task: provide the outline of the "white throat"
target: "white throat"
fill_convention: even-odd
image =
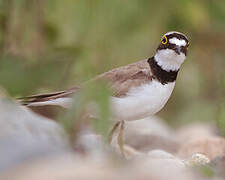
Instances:
[[[155,56],[154,56],[156,61],[161,68],[167,71],[175,71],[179,70],[181,65],[184,61],[186,56],[185,55],[184,53],[180,53],[180,55],[177,54],[174,50],[168,49],[160,49],[162,50],[158,50]]]

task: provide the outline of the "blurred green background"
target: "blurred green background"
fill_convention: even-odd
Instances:
[[[168,31],[174,30],[184,32],[190,38],[190,46],[187,60],[180,71],[174,92],[166,107],[158,114],[175,127],[195,121],[215,122],[219,125],[221,132],[225,134],[225,107],[224,103],[225,85],[225,1],[213,0],[176,0],[164,1],[142,0],[48,0],[0,0],[0,80],[1,92],[14,97],[65,89],[110,69],[146,58],[153,55],[162,35]]]

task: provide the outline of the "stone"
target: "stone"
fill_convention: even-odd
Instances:
[[[128,145],[132,147],[141,152],[147,152],[154,149],[160,149],[173,153],[177,151],[179,146],[179,144],[174,133],[172,129],[171,129],[159,118],[155,116],[154,116],[140,120],[134,121],[126,121],[125,123],[124,138],[124,142]]]
[[[200,153],[206,155],[210,160],[214,159],[219,156],[224,156],[225,154],[225,140],[223,137],[215,136],[210,136],[208,137],[202,137],[198,138],[188,141],[185,142],[187,143],[183,143],[183,144],[179,150],[178,155],[179,157],[188,159],[189,158],[194,154],[196,153]]]
[[[25,107],[19,105],[13,102],[8,99],[0,99],[0,157],[0,171],[6,170],[24,162],[29,161],[35,158],[42,157],[48,154],[50,155],[64,151],[66,151],[70,148],[64,131],[62,127],[57,123],[46,118],[44,118],[32,112]]]

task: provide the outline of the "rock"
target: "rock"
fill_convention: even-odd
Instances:
[[[31,163],[24,164],[16,169],[9,172],[4,173],[1,177],[2,179],[19,180],[26,180],[30,179],[35,180],[64,180],[68,179],[81,180],[103,180],[107,179],[112,180],[117,179],[121,179],[121,174],[120,170],[116,171],[108,162],[103,162],[99,163],[88,158],[87,159],[78,157],[70,153],[61,155],[34,161]]]
[[[148,152],[149,150],[156,149],[162,149],[169,152],[173,153],[177,151],[179,144],[174,133],[173,132],[163,121],[155,116],[147,118],[141,120],[133,121],[126,121],[125,123],[124,138],[125,143],[141,152]]]
[[[195,176],[191,171],[184,163],[183,161],[179,159],[168,153],[161,150],[155,150],[157,151],[152,151],[148,153],[148,156],[144,156],[138,159],[135,163],[135,164],[132,171],[131,169],[130,172],[136,172],[132,174],[133,179],[146,179],[161,180],[165,180],[169,179],[178,180],[182,179],[183,180],[195,180],[199,179],[195,177]]]
[[[175,157],[171,154],[162,150],[153,150],[148,152],[148,156],[152,158],[165,159],[175,159]]]
[[[28,162],[15,169],[5,173],[1,177],[2,179],[19,180],[24,180],[28,179],[37,180],[41,179],[44,180],[62,180],[66,179],[99,180],[103,180],[107,179],[112,180],[116,179],[121,180],[134,180],[138,179],[165,180],[169,179],[178,180],[201,180],[195,177],[180,159],[174,158],[159,158],[148,156],[140,156],[132,160],[124,161],[119,160],[111,157],[100,162],[93,159],[87,158],[83,158],[76,156],[72,153],[67,153],[42,159],[32,161],[32,163]]]
[[[215,136],[210,133],[196,138],[197,135],[190,137],[190,141],[184,139],[180,142],[183,146],[179,149],[178,158],[174,155],[179,147],[179,143],[176,139],[174,133],[163,123],[155,117],[151,119],[140,120],[135,122],[126,122],[125,127],[125,143],[124,148],[127,159],[115,155],[106,144],[101,136],[89,131],[82,132],[76,136],[75,149],[79,149],[84,152],[83,156],[70,148],[66,137],[62,128],[55,122],[37,115],[27,109],[7,100],[0,99],[0,175],[1,179],[20,180],[24,180],[28,179],[37,180],[41,179],[52,180],[56,179],[61,180],[65,179],[100,180],[110,179],[133,180],[139,179],[164,180],[170,179],[177,180],[200,180],[205,178],[193,171],[193,168],[188,167],[181,158],[189,159],[199,163],[206,162],[206,165],[221,170],[217,173],[223,173],[225,146],[224,138]],[[210,158],[211,162],[207,163]],[[204,153],[205,155],[200,154],[198,153]]]
[[[67,139],[63,130],[57,123],[50,120],[37,115],[29,110],[7,99],[0,99],[0,156],[0,171],[6,170],[24,162],[38,157],[42,157],[48,154],[50,155],[52,154],[61,152],[68,149],[68,143]]]
[[[82,155],[84,156],[88,156],[89,158],[100,159],[107,158],[104,156],[107,156],[109,152],[109,145],[107,145],[104,141],[103,137],[100,135],[98,135],[91,131],[86,129],[81,132],[77,134],[77,137],[74,143],[74,147],[76,152],[78,152]]]
[[[210,163],[210,159],[205,155],[200,153],[194,153],[191,157],[191,158],[185,161],[186,164],[190,166],[202,165],[206,165],[206,164]]]
[[[197,138],[198,139],[204,137],[209,137],[214,136],[216,135],[215,131],[215,127],[213,125],[209,124],[202,124],[198,123],[196,124],[192,124],[184,126],[180,128],[176,131],[176,136],[179,140],[181,144],[186,143],[188,142],[186,141],[190,141]]]
[[[224,156],[225,154],[225,139],[221,137],[215,136],[211,136],[213,137],[202,137],[198,139],[194,139],[183,144],[179,150],[178,155],[179,157],[188,159],[189,158],[194,154],[196,153],[200,153],[206,155],[210,160],[214,159],[219,156]]]

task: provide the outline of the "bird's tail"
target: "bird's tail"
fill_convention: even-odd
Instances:
[[[35,112],[49,118],[54,118],[58,113],[62,111],[62,108],[64,110],[70,107],[71,107],[72,102],[72,98],[73,94],[77,92],[79,89],[79,87],[75,87],[66,91],[62,91],[51,93],[42,94],[29,96],[25,97],[18,98],[19,103],[25,106],[26,106]]]

